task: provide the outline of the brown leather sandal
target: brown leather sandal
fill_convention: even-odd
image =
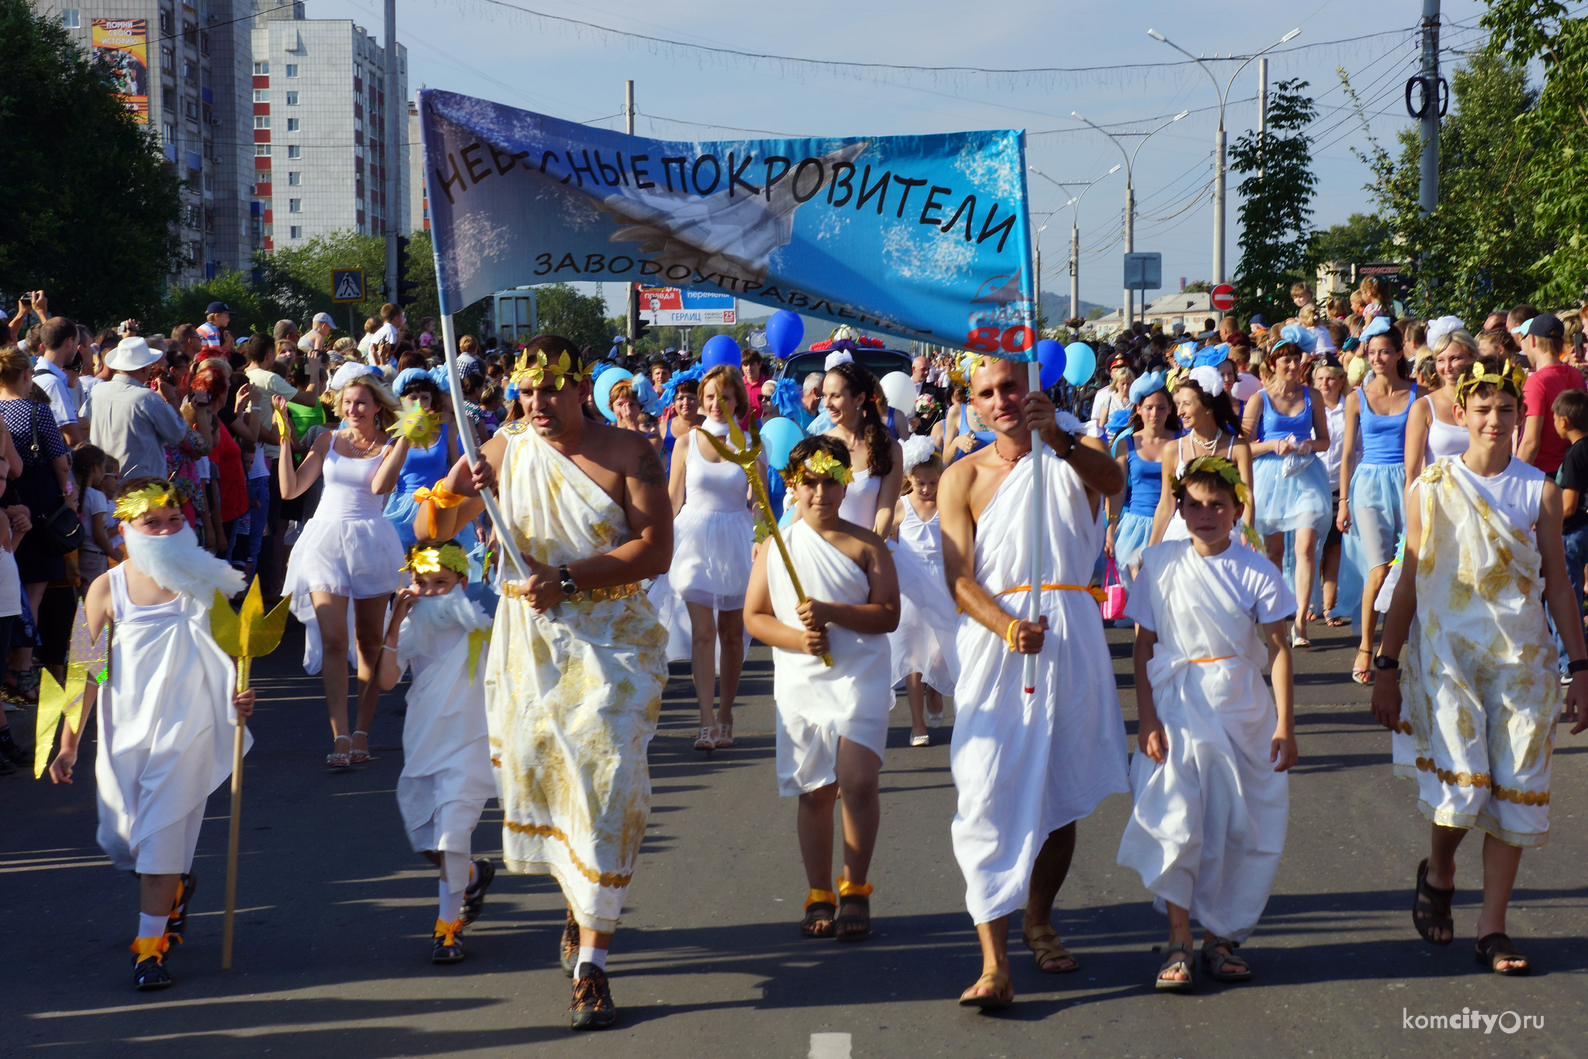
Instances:
[[[805,903],[805,914],[799,926],[802,934],[808,938],[818,938],[825,939],[834,937],[836,929],[834,922],[837,910],[837,896],[834,892],[811,889]]]
[[[992,1009],[1001,1009],[1009,1007],[1014,1002],[1014,992],[1009,975],[1001,971],[985,971],[972,986],[965,991],[958,1000],[959,1006],[974,1007],[985,1010]],[[986,993],[972,994],[976,989],[986,989]]]
[[[1431,944],[1443,946],[1451,944],[1453,939],[1453,919],[1451,915],[1451,903],[1456,888],[1444,889],[1432,886],[1426,880],[1429,861],[1425,858],[1419,863],[1412,911],[1414,926],[1421,937]],[[1450,932],[1451,936],[1439,941],[1432,933],[1436,927]]]
[[[1033,952],[1037,966],[1044,973],[1069,973],[1079,970],[1078,961],[1057,938],[1056,932],[1050,924],[1022,927],[1022,940]],[[1068,961],[1069,966],[1048,967],[1047,964],[1056,961]]]

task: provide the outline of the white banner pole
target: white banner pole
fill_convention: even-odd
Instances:
[[[1042,595],[1043,551],[1045,544],[1044,515],[1045,507],[1042,441],[1039,431],[1034,429],[1031,435],[1033,461],[1032,476],[1032,490],[1028,532],[1029,554],[1027,620],[1034,623],[1039,620]],[[1037,680],[1037,654],[1026,654],[1024,660],[1023,684],[1026,695],[1035,695]],[[1041,367],[1034,358],[1028,365],[1028,387],[1033,394],[1040,391]]]
[[[444,350],[458,437],[471,468],[480,460],[472,423],[464,407],[461,375],[457,360],[455,328],[453,314],[447,313],[442,316]],[[495,532],[499,549],[518,580],[526,580],[529,575],[524,566],[508,524],[489,489],[480,490],[480,495]]]

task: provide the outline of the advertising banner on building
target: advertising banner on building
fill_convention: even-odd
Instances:
[[[732,294],[686,290],[673,287],[643,287],[639,288],[639,303],[641,319],[658,326],[734,325],[737,321],[736,300]]]
[[[1022,132],[1007,130],[890,137],[773,139],[702,142],[667,141],[627,135],[434,89],[418,96],[442,310],[453,312],[497,290],[526,283],[635,281],[712,293],[890,334],[1026,360],[1033,358],[1036,337]]]
[[[116,19],[94,18],[91,24],[91,48],[94,61],[112,76],[118,94],[129,110],[136,113],[140,121],[147,122],[149,118],[149,78],[147,58],[147,19]]]

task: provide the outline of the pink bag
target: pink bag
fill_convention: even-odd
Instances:
[[[1103,587],[1104,597],[1099,604],[1102,618],[1106,620],[1124,619],[1128,596],[1119,576],[1114,559],[1110,558],[1107,564]]]

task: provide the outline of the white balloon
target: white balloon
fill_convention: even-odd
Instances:
[[[910,376],[902,372],[895,371],[884,376],[880,382],[883,393],[890,407],[904,415],[908,415],[913,409],[917,396],[915,386]]]

